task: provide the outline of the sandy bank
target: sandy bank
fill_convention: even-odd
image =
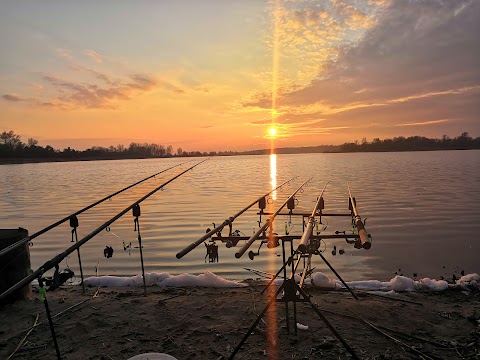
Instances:
[[[55,327],[62,356],[66,359],[126,359],[137,354],[151,352],[167,353],[179,359],[226,359],[267,303],[267,297],[260,294],[262,287],[254,285],[241,288],[168,288],[148,287],[148,297],[143,297],[143,288],[101,288],[97,296],[93,297],[97,288],[87,288],[87,294],[83,295],[80,286],[64,287],[47,294],[51,310],[54,315],[76,304],[83,303],[55,317]],[[480,294],[476,291],[448,290],[438,293],[411,292],[392,295],[397,301],[359,291],[360,300],[356,300],[346,291],[328,291],[310,286],[307,291],[312,295],[312,299],[361,359],[404,359],[419,358],[419,354],[387,337],[356,317],[354,312],[411,347],[433,358],[454,359],[480,357]],[[308,330],[298,330],[298,336],[286,335],[284,303],[277,303],[276,309],[272,309],[237,354],[236,359],[346,359],[351,357],[307,303],[297,303],[298,323],[308,326]],[[12,359],[55,359],[55,354],[43,305],[38,299],[5,306],[0,312],[0,358],[8,357],[22,339],[38,313],[41,324],[32,331],[23,347]],[[269,341],[276,344],[275,350],[268,347]]]

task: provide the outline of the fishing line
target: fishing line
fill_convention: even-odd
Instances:
[[[99,200],[68,216],[33,234],[24,238],[9,246],[1,250],[0,251],[0,257],[28,242],[41,235],[60,225],[73,217],[82,213],[102,203],[107,200],[111,201],[113,197],[129,189],[162,173],[192,161],[190,160],[185,162],[178,164],[163,170],[155,174],[149,176],[139,181],[113,193]],[[194,167],[190,167],[187,171],[193,168]]]
[[[151,191],[123,210],[94,230],[89,234],[76,243],[71,246],[67,249],[46,262],[36,270],[2,293],[0,295],[0,301],[4,299],[12,293],[20,288],[22,288],[33,280],[54,267],[59,263],[67,256],[82,246],[87,242],[100,233],[104,229],[109,226],[123,216],[130,210],[132,210],[139,206],[139,204],[154,194],[162,188],[166,186],[192,169],[208,160],[208,158],[199,162],[178,174]],[[142,270],[142,275],[145,283],[145,277]],[[140,246],[140,253],[142,258],[142,250]],[[145,284],[144,285],[144,290],[146,294]],[[139,242],[141,237],[139,233]],[[137,217],[137,223],[138,221],[138,215]]]

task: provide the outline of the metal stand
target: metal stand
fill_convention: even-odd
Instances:
[[[72,228],[71,232],[72,236],[72,242],[74,242],[74,237],[75,239],[75,243],[78,243],[77,227],[79,226],[79,222],[77,217],[73,214],[70,218],[70,225]],[[86,293],[84,281],[84,277],[82,265],[80,252],[80,248],[77,248],[77,252],[79,264],[80,273],[81,277],[81,281],[83,294],[85,294]]]
[[[228,359],[232,360],[253,331],[273,304],[279,302],[285,302],[285,308],[287,332],[290,335],[290,320],[288,306],[288,302],[293,302],[293,307],[294,335],[297,335],[297,310],[296,306],[297,302],[308,302],[314,311],[327,326],[351,355],[353,359],[358,359],[357,355],[320,311],[316,305],[312,303],[308,294],[296,283],[294,278],[296,269],[294,262],[293,242],[291,240],[291,255],[287,260],[284,241],[282,240],[283,265],[272,280],[271,279],[262,293],[270,286],[278,275],[283,271],[284,280],[282,284],[277,290],[274,295],[269,301],[232,353]],[[322,258],[357,300],[358,298],[333,268],[322,255]],[[290,264],[292,272],[290,278],[287,278],[286,271]],[[283,295],[280,299],[278,297],[283,291]],[[304,269],[306,272],[308,269]]]
[[[45,308],[53,341],[57,357],[58,360],[61,360],[61,357],[59,348],[54,328],[54,325],[52,320],[50,311],[46,295],[46,290],[44,286],[43,281],[41,277],[38,278],[40,288],[39,293],[40,291],[40,300],[43,301]]]
[[[147,296],[146,283],[145,273],[144,266],[143,252],[142,245],[142,241],[140,232],[140,228],[138,219],[137,217],[138,233],[138,237],[140,253],[141,264],[143,281],[144,295],[145,296]]]
[[[139,204],[135,204],[132,209],[132,213],[134,217],[134,231],[138,231],[138,237],[140,254],[141,264],[143,282],[144,296],[147,296],[146,283],[144,267],[143,252],[142,246],[142,242],[140,230],[139,218],[141,214],[141,212]]]

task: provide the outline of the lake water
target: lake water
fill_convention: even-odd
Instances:
[[[480,272],[480,238],[477,226],[480,218],[480,151],[440,151],[428,152],[333,154],[311,154],[259,156],[214,157],[173,182],[142,203],[140,220],[146,271],[196,274],[210,271],[230,279],[257,277],[243,267],[274,273],[281,267],[280,248],[268,249],[264,246],[253,262],[245,255],[240,260],[233,257],[237,248],[219,247],[220,263],[205,263],[206,247],[201,245],[180,260],[175,257],[176,253],[205,233],[206,228],[222,222],[274,187],[298,174],[298,179],[289,186],[274,193],[269,209],[276,210],[290,194],[308,178],[313,177],[313,181],[298,196],[297,211],[311,212],[317,196],[329,180],[325,193],[325,210],[348,212],[348,182],[356,199],[360,216],[368,218],[366,227],[373,237],[371,250],[357,250],[343,240],[327,240],[321,248],[326,248],[325,256],[346,280],[380,279],[389,281],[400,268],[403,274],[412,277],[414,272],[420,277],[450,276],[463,270],[467,273]],[[68,215],[107,195],[170,166],[190,160],[182,158],[5,165],[0,167],[0,228],[24,227],[32,234]],[[94,276],[97,266],[100,275],[131,275],[140,273],[140,262],[132,214],[128,213],[111,226],[111,232],[103,231],[81,248],[84,273]],[[193,161],[164,173],[131,189],[80,215],[78,232],[79,240],[153,189],[200,160]],[[31,251],[32,269],[36,269],[45,262],[72,245],[70,227],[67,223],[33,240]],[[257,205],[235,220],[233,227],[250,236],[258,227]],[[328,227],[324,233],[332,233],[336,230],[351,230],[350,218],[328,218]],[[74,252],[59,267],[69,266],[79,275],[77,257]],[[293,218],[291,234],[302,234],[302,224],[300,218]],[[280,217],[275,224],[275,231],[283,234],[287,217]],[[332,274],[318,256],[313,263],[316,269]],[[113,258],[105,258],[103,252],[106,245],[114,248]],[[345,254],[332,256],[333,246],[345,250]],[[130,251],[123,251],[123,241],[134,246]]]

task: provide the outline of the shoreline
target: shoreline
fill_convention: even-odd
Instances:
[[[178,359],[227,359],[267,303],[268,298],[260,293],[262,289],[261,283],[254,282],[240,288],[173,287],[148,287],[146,298],[141,288],[110,287],[101,288],[91,287],[83,294],[80,286],[67,286],[46,294],[53,317],[61,355],[71,360],[89,359],[122,360],[140,354],[153,352],[170,354]],[[480,292],[475,291],[448,290],[440,293],[411,292],[398,294],[387,299],[388,294],[375,296],[364,291],[357,291],[359,301],[344,291],[334,291],[313,287],[304,287],[310,298],[361,359],[408,359],[418,357],[420,353],[445,359],[455,359],[460,355],[473,358],[480,348]],[[351,359],[350,355],[307,303],[297,303],[298,336],[287,335],[284,305],[276,302],[276,308],[272,307],[236,355],[236,360],[269,358],[288,359]],[[26,343],[13,358],[37,360],[54,358],[55,353],[42,302],[36,299],[4,306],[0,314],[0,354],[2,359],[10,355],[32,325],[37,313],[42,324],[35,328],[26,339]],[[403,343],[397,343],[368,325],[365,320]]]
[[[178,159],[191,159],[207,157],[212,157],[208,155],[203,155],[201,156],[181,156],[159,157],[128,157],[122,158],[110,157],[88,158],[63,158],[59,157],[49,158],[0,158],[0,165],[32,164],[39,163],[64,162],[74,162],[97,161],[124,160],[134,160],[157,159],[169,159],[173,158]],[[275,154],[285,155],[308,154],[350,154],[373,153],[394,153],[417,152],[457,151],[469,151],[480,150],[475,148],[465,149],[435,149],[413,150],[398,150],[390,151],[386,150],[382,151],[336,151],[304,152],[288,151],[288,147],[283,149],[287,151],[282,151],[281,150]],[[270,153],[249,153],[245,153],[218,155],[213,156],[213,157],[250,156],[256,156],[267,155]]]

